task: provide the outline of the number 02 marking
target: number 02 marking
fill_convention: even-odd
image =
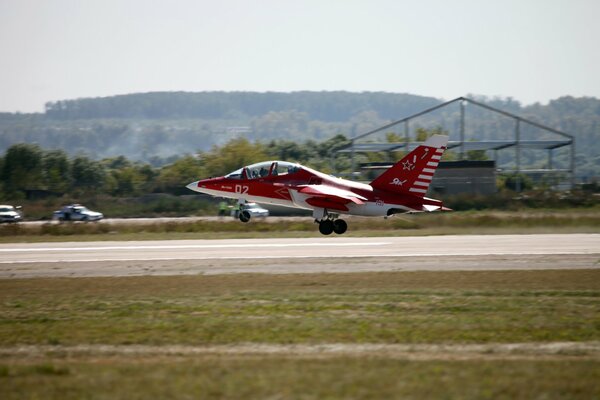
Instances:
[[[235,192],[241,194],[247,194],[249,189],[249,187],[247,186],[239,185],[235,185]]]

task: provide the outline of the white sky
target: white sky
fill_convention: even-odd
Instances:
[[[0,111],[41,112],[46,101],[152,91],[264,91],[333,90],[403,92],[449,99],[470,93],[514,98],[526,104],[542,102],[565,95],[600,97],[600,0],[411,0],[162,0],[0,0]]]

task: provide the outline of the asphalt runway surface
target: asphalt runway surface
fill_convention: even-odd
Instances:
[[[540,235],[462,235],[452,236],[359,238],[341,237],[251,239],[94,242],[26,243],[0,244],[0,278],[63,277],[165,275],[219,274],[234,273],[296,273],[416,270],[486,270],[509,269],[563,269],[600,268],[600,234],[544,234]]]

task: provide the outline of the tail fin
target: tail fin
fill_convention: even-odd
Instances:
[[[371,183],[371,187],[387,191],[409,194],[415,196],[424,197],[427,191],[439,162],[447,146],[448,140],[448,136],[438,135],[434,135],[425,142],[419,146],[373,181]]]

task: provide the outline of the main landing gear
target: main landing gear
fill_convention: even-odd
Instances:
[[[313,218],[315,218],[315,223],[319,223],[319,230],[321,234],[325,235],[329,235],[334,232],[337,234],[342,234],[346,232],[347,228],[347,223],[343,220],[338,218],[338,214],[329,213],[327,209],[321,208],[314,208],[313,211]]]
[[[331,219],[327,218],[320,221],[315,221],[319,223],[319,230],[321,234],[325,235],[329,235],[334,232],[337,234],[342,234],[346,232],[347,228],[347,223],[342,219]]]

